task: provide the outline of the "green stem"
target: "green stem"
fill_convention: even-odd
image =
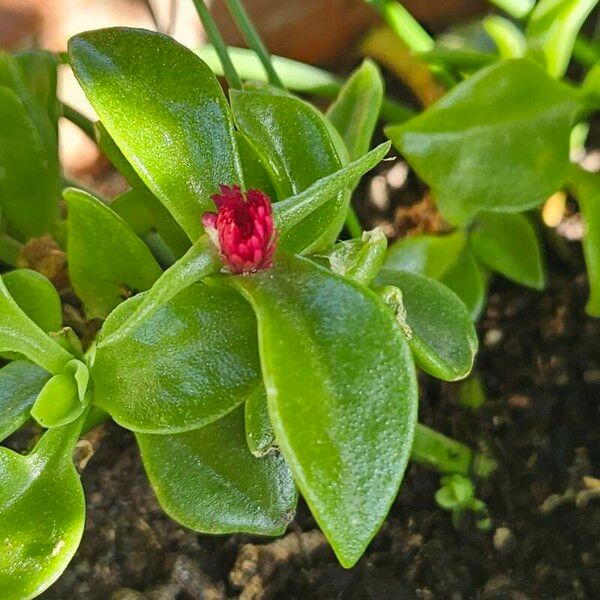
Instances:
[[[435,42],[425,30],[400,3],[395,0],[365,0],[370,4],[380,13],[394,33],[403,40],[412,51],[417,52],[426,52],[434,48]]]
[[[227,48],[207,7],[203,0],[193,0],[196,9],[208,38],[214,47],[218,55],[223,68],[224,75],[230,87],[234,89],[242,89],[242,82],[228,54]]]
[[[435,46],[435,41],[410,13],[396,0],[366,0],[366,2],[372,5],[382,16],[390,28],[408,47],[413,53],[423,53],[431,51]],[[452,75],[443,67],[438,65],[429,65],[430,70],[443,85],[449,89],[456,85],[456,81]]]
[[[356,213],[351,205],[349,205],[345,223],[349,233],[352,238],[360,238],[363,233],[363,229],[359,219]]]
[[[284,89],[285,88],[280,78],[274,68],[268,51],[247,13],[241,1],[242,0],[225,0],[228,8],[241,33],[251,49],[255,52],[262,64],[267,74],[268,80],[271,85]]]
[[[490,0],[491,3],[509,15],[516,19],[523,19],[530,13],[535,3],[535,0]]]
[[[438,432],[422,424],[417,424],[411,455],[411,459],[417,463],[434,468],[442,474],[458,474],[466,476],[473,474],[482,478],[489,476],[496,468],[495,461],[481,454],[474,453],[469,447]]]
[[[94,122],[69,105],[63,102],[62,105],[62,113],[65,118],[73,123],[83,131],[92,141],[96,142],[96,138],[94,126]]]

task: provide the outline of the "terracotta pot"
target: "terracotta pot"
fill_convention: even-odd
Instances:
[[[245,5],[272,53],[311,63],[331,63],[352,51],[358,37],[379,19],[373,9],[362,0],[246,0]],[[430,27],[438,27],[486,8],[480,0],[405,0],[403,3],[419,21]],[[243,45],[243,41],[227,11],[223,0],[215,0],[213,4],[213,14],[226,40],[233,45]]]

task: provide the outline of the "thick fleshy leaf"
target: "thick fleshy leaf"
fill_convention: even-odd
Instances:
[[[11,89],[0,87],[0,164],[0,207],[3,217],[8,223],[10,232],[24,240],[29,237],[39,236],[53,229],[58,214],[59,178],[57,164],[49,158],[47,149],[39,132],[29,116],[23,103]]]
[[[443,275],[439,280],[462,300],[474,321],[478,318],[483,308],[486,296],[486,278],[471,249],[467,246],[463,250],[456,261]]]
[[[26,361],[14,361],[0,369],[0,441],[2,441],[27,421],[31,409],[39,392],[50,377],[48,373],[38,366]]]
[[[600,317],[600,176],[595,173],[589,173],[573,165],[570,176],[572,191],[577,199],[582,216],[585,223],[585,233],[582,241],[588,276],[590,292],[586,310],[592,316]]]
[[[447,235],[422,235],[400,239],[390,247],[382,270],[403,271],[425,275],[432,278],[439,279],[454,265],[464,248],[466,241],[466,234],[460,230]]]
[[[379,528],[397,492],[410,452],[415,425],[417,398],[414,368],[407,344],[392,314],[373,293],[305,259],[280,255],[273,269],[247,276],[234,278],[232,282],[252,303],[258,318],[261,359],[270,415],[280,448],[308,505],[343,565],[349,567],[355,563]]]
[[[48,336],[37,324],[32,321],[18,305],[8,291],[1,276],[0,278],[0,353],[13,352],[22,354],[49,372],[55,374],[61,372],[66,365],[73,357],[65,350]]]
[[[3,281],[9,293],[25,314],[45,332],[58,332],[63,326],[61,302],[60,297],[56,289],[48,279],[38,272],[27,269],[19,269],[3,274]]]
[[[57,428],[72,422],[81,415],[89,403],[90,396],[87,392],[89,380],[89,371],[85,363],[75,359],[68,363],[62,373],[53,376],[44,386],[37,398],[31,412],[31,416],[41,425],[46,428]]]
[[[190,51],[164,35],[140,29],[112,28],[79,34],[70,40],[69,49],[73,71],[110,135],[146,185],[166,207],[193,241],[202,233],[201,214],[213,207],[210,196],[218,191],[218,185],[243,183],[241,167],[234,139],[233,123],[226,100],[217,79],[208,66]]]
[[[64,194],[68,209],[68,262],[70,279],[77,294],[84,301],[87,316],[91,318],[106,318],[112,309],[133,293],[147,290],[162,275],[162,270],[145,244],[135,234],[129,225],[100,200],[83,191],[70,188]]]
[[[380,270],[385,258],[387,247],[387,239],[382,229],[377,227],[372,230],[363,232],[363,237],[340,242],[334,247],[328,258],[332,271],[363,285],[368,288]]]
[[[278,535],[284,532],[293,517],[298,495],[290,472],[282,456],[274,454],[260,458],[253,456],[247,448],[244,430],[243,408],[239,408],[230,414],[200,429],[172,435],[136,434],[145,468],[160,503],[167,514],[188,528],[205,533],[218,534],[242,532],[269,535]]]
[[[478,218],[470,234],[470,244],[477,258],[489,268],[518,283],[537,289],[542,289],[545,284],[544,268],[541,245],[535,230],[528,219],[524,215],[516,214],[482,213]]]
[[[577,112],[581,108],[578,94],[566,85],[555,81],[538,66],[526,58],[499,62],[482,70],[458,85],[434,105],[417,117],[402,125],[387,128],[386,133],[424,181],[429,184],[442,214],[451,222],[457,224],[469,222],[479,210],[516,212],[538,205],[559,188],[565,180],[569,163],[569,148],[570,134]]]
[[[259,189],[268,195],[273,202],[276,202],[278,198],[277,192],[273,186],[267,168],[243,133],[237,131],[236,136],[240,157],[242,164],[246,189]]]
[[[369,150],[370,144],[380,112],[384,91],[384,86],[380,71],[376,64],[367,59],[349,78],[342,88],[337,98],[328,111],[327,117],[341,135],[348,151],[349,158],[354,161]]]
[[[115,198],[110,205],[112,209],[128,223],[140,237],[150,235],[155,232],[159,234],[162,239],[177,258],[181,256],[190,248],[190,240],[186,234],[166,208],[151,192],[132,166],[127,160],[102,123],[98,120],[94,125],[97,142],[100,148],[110,161],[125,178],[132,188]]]
[[[469,313],[463,303],[455,294],[442,284],[435,280],[418,274],[399,271],[395,273],[388,270],[381,273],[377,281],[381,285],[391,285],[401,289],[406,322],[409,328],[408,341],[418,366],[435,377],[449,381],[454,381],[466,377],[472,368],[478,345],[477,335]]]
[[[540,0],[536,5],[529,18],[526,33],[531,55],[542,60],[551,76],[558,78],[564,75],[568,67],[576,37],[586,19],[598,2],[598,0]]]
[[[331,130],[323,116],[311,105],[293,96],[271,94],[263,92],[232,90],[231,95],[232,110],[238,126],[263,162],[268,171],[279,198],[285,198],[303,191],[317,180],[338,170],[342,165]],[[293,252],[302,251],[313,244],[326,233],[334,220],[344,213],[347,196],[343,190],[333,199],[307,218],[284,242],[284,247]],[[327,243],[334,241],[328,238]]]
[[[33,598],[50,586],[64,570],[76,551],[83,533],[85,517],[85,503],[83,491],[78,474],[72,462],[72,455],[81,426],[81,420],[67,426],[46,432],[30,455],[23,456],[5,448],[0,449],[0,537],[4,541],[0,557],[0,585],[3,600],[21,600]]]
[[[135,431],[147,433],[166,433],[192,430],[218,419],[243,402],[260,382],[260,367],[257,347],[256,322],[250,306],[233,291],[195,283],[188,287],[148,317],[129,335],[107,346],[102,345],[101,337],[93,368],[95,403],[108,412],[122,426]],[[102,336],[107,336],[123,323],[143,298],[143,294],[131,299],[116,309],[104,325]]]
[[[263,456],[274,449],[276,445],[275,435],[268,412],[268,405],[266,391],[262,385],[256,391],[249,396],[245,404],[245,428],[247,445],[251,453],[256,456]]]
[[[55,132],[57,131],[60,106],[57,97],[57,59],[52,53],[39,50],[29,50],[17,53],[15,57],[20,67],[26,85],[35,99],[46,111],[50,122]]]
[[[5,52],[0,52],[0,86],[4,86],[14,92],[23,104],[31,122],[35,127],[43,144],[45,156],[49,166],[58,173],[58,150],[56,125],[50,119],[45,103],[40,102],[37,95],[29,86],[30,82],[20,65],[16,57]]]

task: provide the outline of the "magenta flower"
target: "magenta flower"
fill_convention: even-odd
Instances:
[[[269,197],[260,190],[249,190],[244,194],[238,185],[231,186],[220,185],[221,193],[211,196],[219,212],[206,212],[202,217],[202,224],[213,242],[218,249],[225,265],[232,274],[250,273],[272,267],[277,243],[277,232],[274,226],[271,203]]]

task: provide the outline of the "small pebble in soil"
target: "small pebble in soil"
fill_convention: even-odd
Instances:
[[[511,529],[503,526],[502,527],[498,527],[494,533],[493,540],[494,547],[502,554],[508,554],[513,551],[516,546],[516,539]]]
[[[215,586],[194,560],[184,555],[180,555],[176,559],[173,567],[172,574],[173,581],[189,594],[193,598],[200,600],[225,600],[226,597],[221,586]]]
[[[491,329],[485,333],[484,340],[484,346],[491,347],[497,345],[501,341],[503,337],[503,332],[498,329]]]

